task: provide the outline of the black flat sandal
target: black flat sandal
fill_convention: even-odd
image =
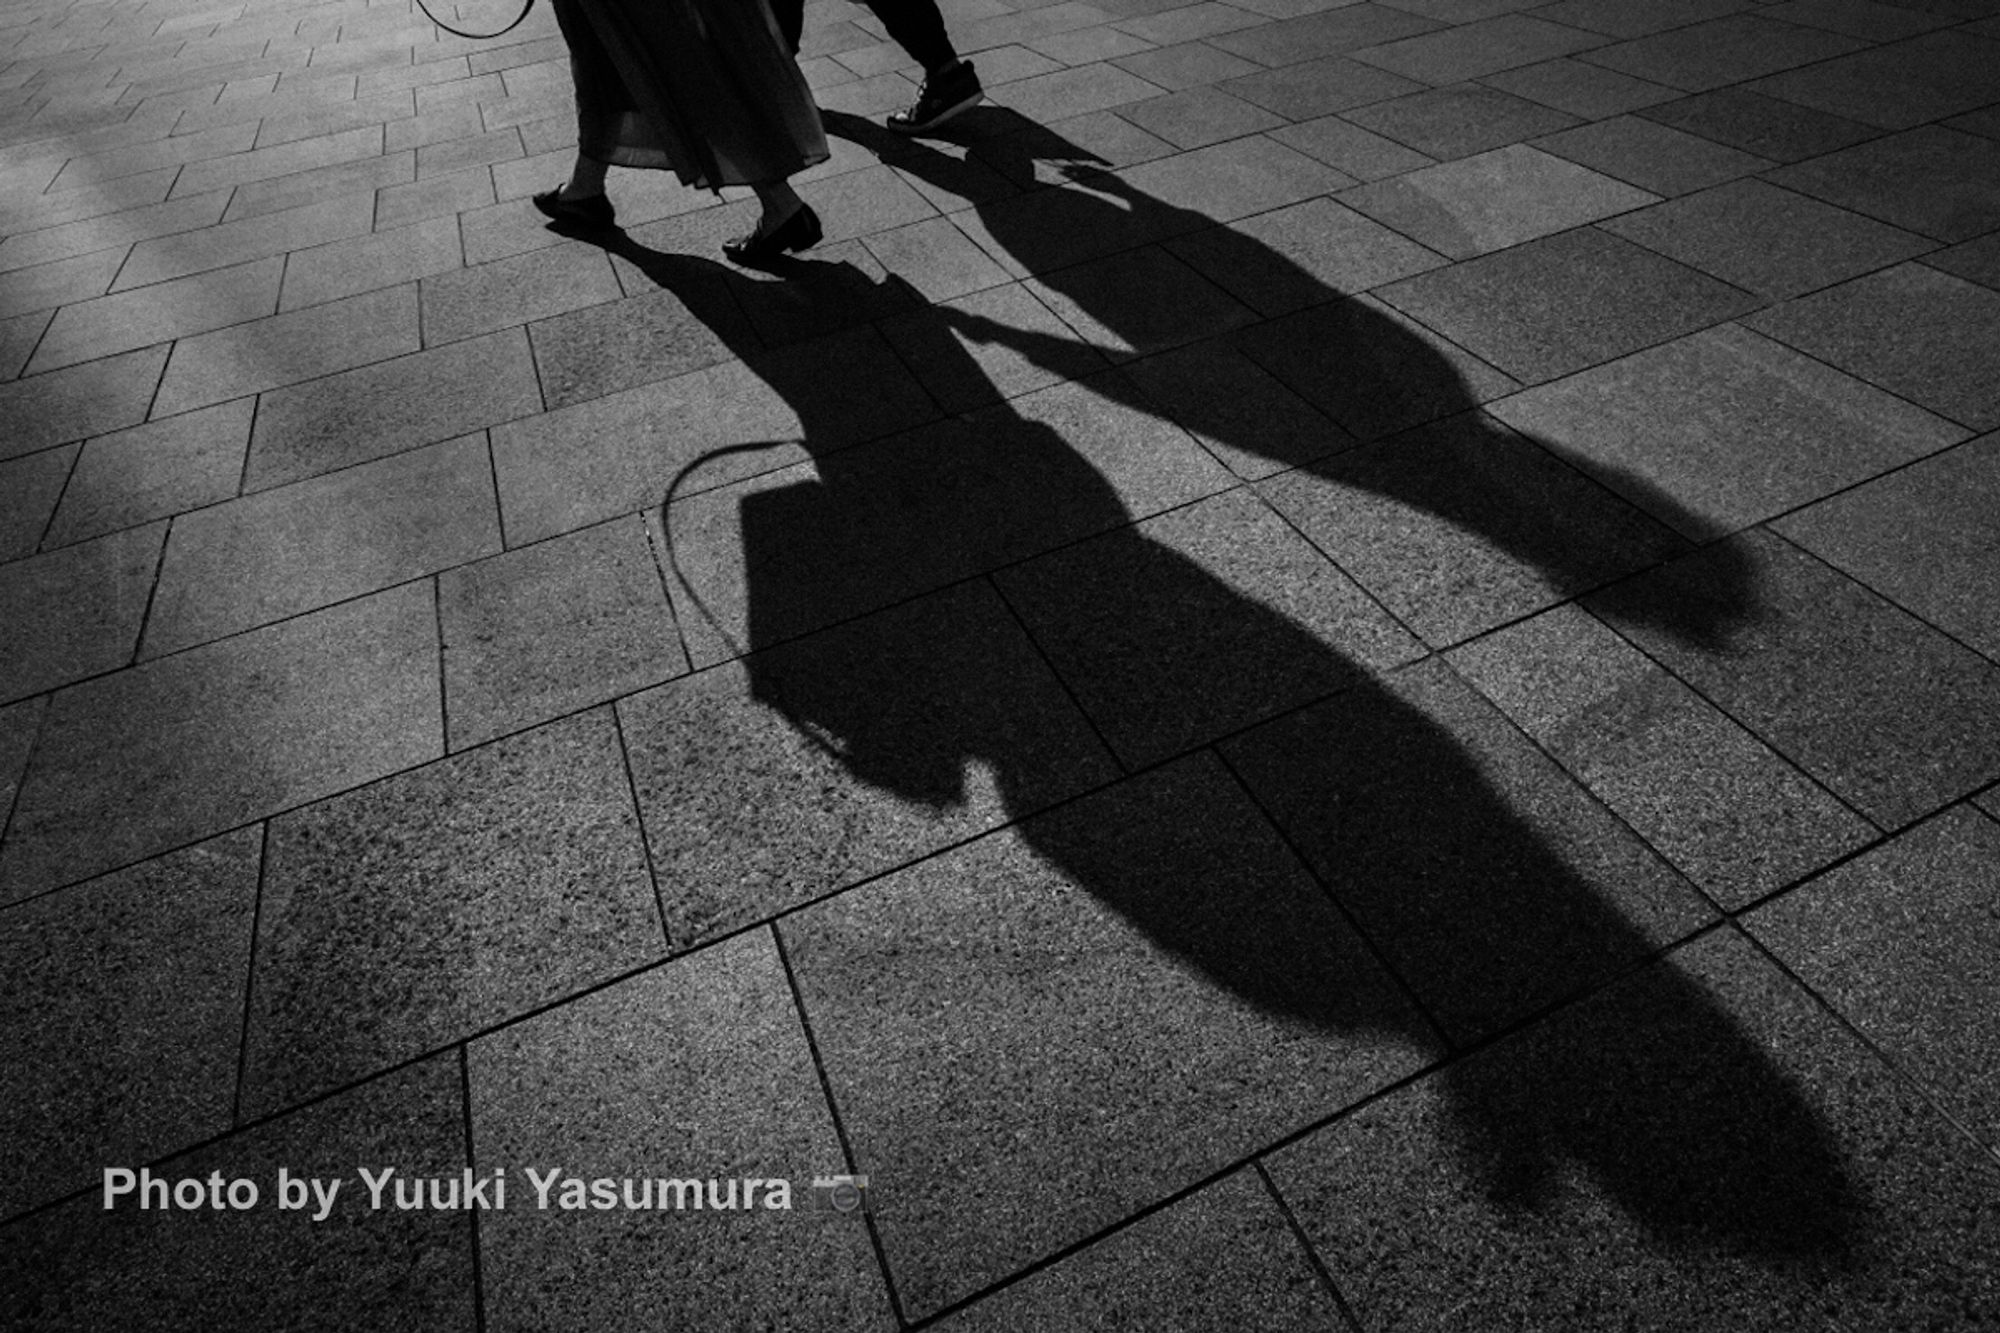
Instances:
[[[823,237],[822,223],[809,205],[802,205],[782,223],[763,234],[754,233],[737,240],[725,242],[722,248],[727,258],[743,267],[762,267],[786,253],[806,250],[819,243]]]
[[[561,194],[562,187],[532,196],[531,202],[540,211],[554,221],[574,227],[593,229],[611,228],[614,224],[615,210],[608,196],[601,194],[574,200],[565,200]]]

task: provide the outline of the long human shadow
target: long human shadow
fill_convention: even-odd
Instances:
[[[828,448],[824,387],[796,365],[766,379],[798,412],[815,479],[749,488],[741,500],[746,666],[753,693],[870,786],[940,810],[967,800],[970,768],[988,770],[1025,844],[1175,958],[1260,1012],[1345,1038],[1388,1038],[1439,1058],[1457,1055],[1619,976],[1713,915],[1691,888],[1623,834],[1437,661],[1384,675],[1382,655],[1341,624],[1310,629],[1211,572],[1216,545],[1186,531],[1143,525],[1091,454],[1096,446],[1057,411],[1003,401],[870,446]],[[1864,1242],[1866,1204],[1801,1090],[1711,992],[1669,961],[1645,968],[1577,1006],[1446,1065],[1435,1077],[1458,1158],[1493,1200],[1511,1208],[1548,1206],[1572,1173],[1586,1174],[1657,1243],[1831,1274]],[[1457,444],[1436,458],[1482,469],[1492,487],[1438,487],[1418,469],[1346,469],[1347,438],[1312,470],[1450,519],[1567,586],[1605,581],[1602,539],[1509,506],[1508,466],[1528,443],[1475,412],[1476,398],[1436,350],[1369,306],[1322,287],[1323,302],[1346,301],[1332,340],[1313,347],[1332,374],[1380,378],[1342,388],[1349,401],[1401,404],[1399,425],[1444,421]],[[909,635],[880,638],[871,657],[816,652],[815,628],[982,575],[1034,635],[1132,781],[1048,815],[1051,723],[979,707],[898,706],[919,680],[930,698],[973,698],[992,684],[986,671]],[[937,309],[899,324],[899,351],[964,383],[984,377],[960,339],[1001,343],[1061,374],[1091,363],[1077,343]],[[1633,610],[1696,642],[1715,642],[1756,610],[1742,566],[1717,558],[1698,604]],[[625,238],[609,243],[663,287],[709,303],[738,279],[706,260],[659,254]],[[1091,195],[1119,218],[1148,235],[1208,226],[1118,183]],[[1116,372],[1083,379],[1076,395],[1158,415],[1157,401]],[[1265,813],[1322,886],[1305,899],[1271,859]],[[1087,314],[1114,330],[1131,294],[1082,283],[1066,289]],[[852,268],[802,260],[788,271],[807,290],[852,291]],[[1262,441],[1241,411],[1190,424],[1254,455]],[[1019,235],[984,219],[1002,246],[1046,244],[1022,209]],[[1617,488],[1671,514],[1671,501],[1624,477]],[[1290,262],[1231,232],[1262,266]]]

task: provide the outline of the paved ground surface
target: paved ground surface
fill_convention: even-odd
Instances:
[[[9,1326],[100,1328],[1974,1328],[2000,1313],[2000,21],[1990,0],[1510,0],[954,1],[950,21],[992,93],[946,137],[910,144],[876,129],[913,74],[864,9],[816,2],[804,54],[836,147],[806,186],[829,240],[772,275],[718,262],[748,205],[614,172],[622,233],[559,237],[525,200],[562,177],[572,136],[565,56],[545,11],[501,44],[444,41],[400,3],[6,2],[0,12],[0,1096],[0,1296]],[[708,1178],[788,1182],[791,1209],[628,1211],[615,1182]],[[254,1208],[102,1208],[103,1171],[256,1184]],[[538,1207],[531,1176],[611,1179],[616,1209]],[[278,1207],[278,1172],[346,1183],[326,1218]],[[814,1176],[868,1176],[866,1220],[815,1205]],[[437,1184],[371,1211],[360,1169]],[[468,1173],[508,1187],[491,1211],[449,1210]]]

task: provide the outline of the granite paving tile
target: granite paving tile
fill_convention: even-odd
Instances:
[[[1926,255],[1923,262],[1927,265],[2000,291],[2000,232],[1994,232],[1978,239]]]
[[[1128,364],[1123,371],[1144,396],[1144,405],[1187,431],[1235,474],[1251,481],[1353,446],[1354,439],[1226,341],[1184,348]]]
[[[1172,147],[1110,111],[1071,118],[1050,126],[1035,126],[979,140],[972,150],[981,160],[1018,185],[1058,185],[1169,155]]]
[[[1432,85],[1452,84],[1601,47],[1605,39],[1569,26],[1521,14],[1505,14],[1355,51],[1353,58]]]
[[[491,170],[481,167],[383,187],[377,191],[375,229],[385,231],[428,219],[451,218],[497,202]]]
[[[520,158],[526,154],[522,133],[517,128],[510,127],[479,135],[421,146],[415,150],[415,171],[418,179],[492,165]]]
[[[227,201],[226,193],[218,192],[118,211],[63,224],[21,231],[0,242],[0,269],[8,270],[48,264],[108,250],[123,250],[136,244],[207,228],[219,220]]]
[[[1176,91],[1208,85],[1227,79],[1254,73],[1265,66],[1241,58],[1206,42],[1193,42],[1155,49],[1114,29],[1097,30],[1139,45],[1141,49],[1138,55],[1122,51],[1113,64],[1161,89]]]
[[[584,243],[568,243],[545,250],[436,274],[421,280],[425,345],[434,347],[619,298],[623,294],[605,252]]]
[[[1308,309],[1236,335],[1236,345],[1254,361],[1356,438],[1373,439],[1456,413],[1519,388],[1516,381],[1368,295]]]
[[[1432,661],[1364,685],[1224,743],[1224,758],[1454,1044],[1474,1041],[1537,1009],[1601,982],[1715,915],[1692,888],[1442,664]]]
[[[1877,825],[1893,831],[1983,786],[2000,773],[2000,668],[1776,536],[1754,530],[1616,587],[1586,603],[1590,609]]]
[[[0,828],[4,828],[39,731],[48,695],[37,697],[0,707]]]
[[[29,454],[0,464],[0,561],[10,561],[32,554],[41,543],[58,502],[70,478],[79,449],[75,445]]]
[[[688,668],[644,522],[635,515],[446,571],[438,580],[449,749],[456,750],[683,675]]]
[[[312,169],[375,157],[383,153],[383,126],[373,125],[246,152],[214,155],[186,166],[176,180],[172,197],[180,197],[234,186],[239,187]]]
[[[9,702],[129,664],[146,609],[165,532],[163,525],[152,524],[0,566],[0,620],[8,625],[9,651],[0,665],[0,701]]]
[[[1167,236],[1208,225],[1211,219],[1188,210],[1161,206],[1159,200],[1141,195],[1115,175],[1100,173],[1056,188],[998,200],[966,213],[954,214],[951,220],[1015,278],[1062,268],[1141,246]],[[1212,148],[1179,155],[1183,158],[1216,151]]]
[[[275,390],[261,396],[245,469],[245,490],[256,491],[322,474],[537,413],[542,406],[525,332],[516,328]]]
[[[368,232],[372,227],[373,197],[365,192],[313,205],[209,226],[200,232],[138,241],[113,285],[114,293],[266,258]]]
[[[1864,0],[1788,0],[1768,7],[1762,12],[1768,17],[1842,33],[1872,41],[1892,41],[1947,26],[1949,20],[1930,14],[1919,13],[1897,5]]]
[[[1751,932],[1897,1064],[1938,1093],[1945,1106],[1991,1148],[2000,1145],[2000,1081],[1993,1017],[2000,980],[1992,965],[2000,919],[1993,911],[1993,886],[2000,881],[2000,822],[1962,805],[1811,881],[1745,919]]]
[[[187,167],[215,157],[244,154],[255,137],[255,124],[240,124],[73,157],[52,182],[52,189],[60,190],[105,182],[149,172],[169,165],[183,168],[176,179],[177,199],[197,192],[179,185],[188,178]]]
[[[908,863],[1095,787],[1118,771],[1049,668],[990,587],[976,582],[929,596],[619,701],[618,712],[674,948],[696,945]]]
[[[407,151],[376,157],[366,157],[250,183],[234,188],[225,221],[234,221],[372,193],[379,189],[408,184],[415,178],[415,155]]]
[[[1987,435],[1783,518],[1775,526],[1784,536],[1988,656],[2000,659],[2000,516],[2000,435]]]
[[[1945,123],[1951,128],[1959,129],[1991,138],[2000,138],[2000,105],[1996,105],[1962,116],[1955,117]]]
[[[1580,123],[1573,116],[1476,84],[1457,84],[1350,110],[1344,117],[1439,160],[1463,157]]]
[[[17,378],[22,372],[30,356],[52,321],[54,311],[39,311],[8,317],[0,317],[0,382]]]
[[[1267,136],[1361,181],[1370,181],[1433,165],[1434,159],[1361,128],[1337,116],[1328,116],[1275,129]]]
[[[1866,1326],[1976,1324],[1996,1287],[1991,1174],[1958,1133],[1741,937],[1719,931],[1574,1009],[1377,1103],[1271,1158],[1270,1173],[1351,1308],[1373,1327],[1597,1327],[1632,1322],[1691,1328],[1742,1322],[1759,1327],[1853,1321]]]
[[[111,248],[68,259],[16,269],[0,274],[0,319],[53,310],[57,307],[103,295],[127,255],[126,248]]]
[[[1256,314],[1161,247],[1151,246],[1041,275],[1023,285],[1082,339],[1114,363],[1215,336],[1255,322]]]
[[[665,945],[615,728],[608,710],[598,710],[458,755],[283,815],[271,822],[244,1053],[244,1114],[267,1114],[549,1004],[661,957]]]
[[[986,94],[993,103],[1042,123],[1103,110],[1145,98],[1158,96],[1163,89],[1113,65],[1094,64],[1066,69],[1017,82],[990,87]]]
[[[1444,264],[1442,257],[1340,204],[1322,197],[1235,222],[1231,227],[1207,229],[1168,241],[1167,248],[1247,305],[1266,315],[1279,315],[1326,302],[1341,295],[1361,292]]]
[[[1162,46],[1192,41],[1262,24],[1263,18],[1228,4],[1199,2],[1192,4],[1171,7],[1119,21],[1115,25],[1118,29]]]
[[[1770,160],[1787,163],[1831,153],[1881,136],[1875,128],[1733,86],[1639,109],[1638,113],[1646,118]]]
[[[140,655],[159,656],[426,575],[497,551],[501,543],[485,436],[475,434],[185,514],[175,522],[160,569]]]
[[[260,831],[253,827],[21,905],[0,917],[1,999],[0,1044],[8,1052],[0,1082],[14,1111],[13,1127],[0,1153],[6,1167],[0,1213],[9,1216],[98,1183],[105,1166],[151,1160],[230,1128],[260,855]]]
[[[533,323],[528,327],[546,401],[557,408],[729,361],[735,350],[756,345],[748,323],[722,281],[705,272],[683,281],[678,273],[673,287],[647,287],[636,295],[575,310]]]
[[[1595,228],[1578,228],[1381,287],[1380,299],[1433,328],[1525,384],[1546,381],[1758,308],[1760,302],[1746,293]]]
[[[441,743],[433,598],[427,585],[412,584],[59,691],[50,705],[41,746],[23,781],[6,844],[0,848],[0,893],[11,899],[117,867],[437,756]],[[115,823],[102,818],[105,808],[122,812]]]
[[[1682,195],[1767,169],[1774,163],[1637,116],[1624,115],[1537,139],[1534,146],[1664,196]]]
[[[1736,324],[1729,323],[1533,389],[1492,405],[1491,411],[1694,541],[1713,539],[1828,495],[1963,440],[1968,431]]]
[[[1768,175],[1771,182],[1947,242],[1968,240],[2000,227],[2000,142],[1932,125],[1785,167]]]
[[[1112,371],[1091,381],[1062,385],[857,449],[842,450],[735,487],[693,496],[668,512],[679,563],[674,596],[698,599],[705,615],[680,617],[698,667],[785,639],[1195,500],[1230,487],[1231,476],[1192,440],[1145,409],[1137,389]]]
[[[729,362],[501,426],[493,431],[493,452],[506,536],[514,546],[661,504],[671,484],[686,493],[798,461],[805,441],[815,450],[833,450],[933,419],[938,409],[875,331],[862,329],[758,355],[749,363]]]
[[[1524,145],[1517,144],[1342,191],[1339,201],[1452,258],[1463,259],[1512,246],[1660,201],[1657,196]]]
[[[1674,28],[1681,28],[1752,8],[1753,0],[1560,0],[1537,9],[1539,17],[1616,38],[1631,39]]]
[[[1931,250],[1935,242],[1752,178],[1733,182],[1603,222],[1603,229],[1769,299],[1781,300],[1825,287]]]
[[[1120,107],[1119,113],[1150,133],[1182,149],[1196,148],[1285,125],[1286,121],[1271,112],[1211,87],[1194,87],[1162,97],[1155,97]]]
[[[657,1172],[667,1163],[678,1176],[729,1179],[721,1198],[747,1179],[784,1183],[786,1207],[771,1209],[772,1189],[759,1187],[723,1216],[664,1218],[638,1213],[545,1212],[519,1204],[481,1219],[480,1244],[487,1321],[493,1329],[600,1329],[637,1323],[699,1328],[760,1321],[846,1328],[896,1327],[863,1221],[816,1204],[810,1181],[842,1171],[842,1152],[778,953],[770,936],[757,933],[658,969],[475,1042],[468,1049],[474,1149],[483,1162],[561,1162],[572,1179]],[[632,1192],[652,1191],[654,1209],[678,1207],[657,1175]]]
[[[1854,52],[1868,45],[1859,39],[1767,19],[1753,13],[1739,13],[1590,50],[1583,60],[1690,92],[1704,92]]]
[[[1751,86],[1753,91],[1885,129],[1907,129],[2000,101],[2000,82],[1992,71],[2000,56],[2000,42],[1960,32],[1942,32],[1916,37],[1760,80]]]
[[[255,119],[259,123],[254,148],[269,148],[303,139],[409,120],[415,114],[415,99],[410,89],[392,89],[351,99],[323,100],[303,106],[280,94],[257,98],[252,105],[231,106],[249,99],[225,99],[205,115],[192,111],[175,123],[177,132],[242,119]],[[390,152],[407,145],[391,144]]]
[[[1226,222],[1336,190],[1347,183],[1347,178],[1323,164],[1260,135],[1242,141],[1215,145],[1124,169],[1103,186],[1115,198],[1124,197],[1136,212],[1166,212],[1168,218],[1147,228],[1163,236],[1182,233],[1208,221]],[[1136,235],[1129,244],[1139,244],[1150,238]]]
[[[152,1166],[168,1181],[246,1178],[259,1186],[262,1200],[253,1210],[143,1211],[128,1204],[107,1212],[93,1195],[8,1227],[0,1268],[9,1322],[78,1327],[144,1327],[175,1333],[224,1328],[317,1328],[350,1321],[387,1331],[469,1328],[476,1324],[472,1214],[394,1207],[392,1183],[374,1211],[356,1164],[374,1171],[392,1167],[402,1179],[458,1181],[466,1163],[464,1095],[456,1056],[448,1055],[399,1072],[303,1111]],[[306,1213],[287,1213],[276,1205],[276,1179],[281,1168],[295,1177],[341,1183],[330,1216],[315,1226]]]
[[[1247,1322],[1260,1329],[1306,1331],[1342,1326],[1335,1300],[1322,1285],[1280,1211],[1255,1175],[1245,1169],[940,1322],[936,1327],[955,1333],[1003,1333],[1016,1328],[1114,1328],[1127,1321],[1134,1326],[1225,1329]]]
[[[279,309],[287,311],[378,290],[458,268],[462,262],[462,248],[456,216],[439,216],[388,229],[377,228],[377,232],[292,253],[287,259]]]
[[[0,202],[0,232],[10,236],[32,229],[45,228],[162,203],[166,198],[179,167],[169,166],[148,173]]]
[[[74,303],[60,308],[27,367],[30,373],[38,373],[266,317],[276,310],[284,259],[276,257]]]
[[[880,331],[926,392],[948,413],[964,412],[1099,372],[1108,366],[1104,350],[1082,338],[1050,307],[1061,302],[1059,293],[1024,284],[1009,284],[946,301],[881,324]],[[1140,316],[1158,314],[1141,306]],[[1099,330],[1102,342],[1116,341]]]
[[[1766,310],[1747,321],[1756,329],[1958,422],[1984,431],[2000,425],[2000,294],[1922,265],[1906,263]]]
[[[1298,122],[1420,90],[1425,84],[1345,57],[1328,56],[1226,81],[1220,86],[1225,92],[1273,111],[1288,120]]]
[[[1214,759],[1195,756],[790,917],[779,927],[856,1163],[886,1200],[874,1220],[906,1313],[919,1318],[1218,1170],[1255,1145],[1354,1101],[1411,1069],[1415,1057],[1394,1043],[1420,1023],[1329,903]]]
[[[236,494],[250,435],[254,401],[246,399],[102,435],[85,443],[43,543],[52,549],[225,500]]]
[[[1078,65],[1101,61],[1114,61],[1125,56],[1157,48],[1145,39],[1106,26],[1072,30],[1031,39],[1025,43],[1028,48],[1066,65]]]
[[[1564,56],[1541,63],[1500,71],[1484,77],[1480,82],[1511,94],[1589,120],[1614,116],[1677,99],[1678,90]]]
[[[1044,652],[1119,758],[1130,768],[1146,767],[1352,683],[1362,671],[1381,671],[1421,655],[1425,649],[1320,553],[1253,496],[1236,490],[1001,572],[996,581]]]
[[[173,350],[151,411],[156,419],[410,353],[419,348],[417,287],[407,283],[256,320],[192,337],[182,337]]]
[[[1373,3],[1354,3],[1213,36],[1207,40],[1210,46],[1268,67],[1289,65],[1440,30],[1446,25],[1399,8]]]
[[[1464,414],[1325,459],[1306,471],[1289,473],[1258,485],[1259,492],[1395,616],[1435,647],[1454,643],[1651,564],[1682,548],[1669,532],[1639,510],[1580,476],[1530,441],[1504,430],[1477,412]]]
[[[927,301],[940,302],[1007,283],[1008,273],[947,218],[938,217],[866,236],[866,247],[887,273],[908,283]]]
[[[1453,651],[1449,663],[1683,874],[1723,907],[1737,910],[1873,840],[1875,829],[1684,685],[1579,608],[1563,606]]]

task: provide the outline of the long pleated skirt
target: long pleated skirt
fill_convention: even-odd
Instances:
[[[571,54],[579,125],[579,152],[618,166],[672,170],[687,185],[708,189],[775,181],[827,158],[828,149],[815,104],[796,62],[781,42],[767,0],[551,0]]]

